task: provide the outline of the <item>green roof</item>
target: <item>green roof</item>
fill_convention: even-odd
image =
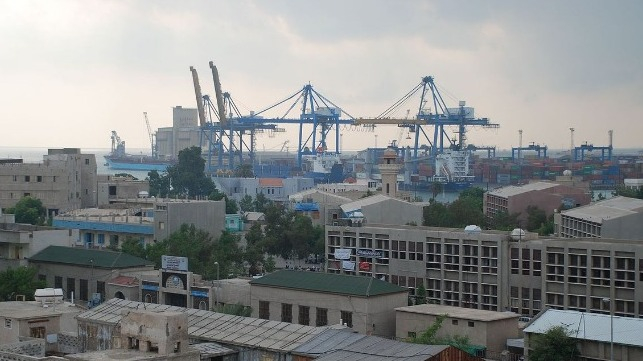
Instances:
[[[30,261],[39,262],[56,263],[101,268],[126,268],[152,265],[153,263],[146,260],[126,253],[102,250],[56,246],[50,246],[29,258]]]
[[[323,292],[365,297],[404,292],[408,292],[408,289],[377,279],[372,277],[345,275],[334,274],[318,272],[287,270],[282,270],[254,279],[249,283],[252,285],[267,286],[317,292]]]

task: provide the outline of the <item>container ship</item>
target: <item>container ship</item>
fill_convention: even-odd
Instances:
[[[131,154],[127,154],[125,148],[125,143],[118,135],[115,131],[112,131],[111,140],[112,138],[112,145],[110,154],[104,156],[107,165],[110,169],[119,170],[146,171],[154,171],[165,172],[169,166],[173,165],[175,162],[171,160],[164,160],[154,156],[155,155],[146,155],[142,154],[138,155]]]

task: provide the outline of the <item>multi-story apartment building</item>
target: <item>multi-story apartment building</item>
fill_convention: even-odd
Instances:
[[[427,299],[429,303],[497,311],[509,310],[527,316],[533,316],[545,307],[580,310],[588,312],[607,312],[601,301],[605,296],[615,300],[615,311],[617,315],[643,317],[643,245],[640,241],[586,238],[582,239],[539,238],[534,234],[528,233],[516,239],[506,232],[487,231],[475,232],[453,229],[369,224],[357,227],[345,225],[326,225],[327,272],[375,277],[408,288],[413,296],[419,286],[425,286]]]
[[[42,163],[22,163],[21,159],[4,162],[0,162],[0,208],[4,209],[13,206],[24,196],[30,196],[41,200],[49,215],[53,215],[69,210],[96,206],[97,198],[97,170],[95,154],[84,154],[77,148],[65,148],[61,149],[49,149],[48,154],[44,156]]]
[[[557,236],[567,238],[589,237],[643,240],[643,200],[619,196],[597,202],[593,204],[557,213],[554,217],[554,231]]]
[[[527,206],[536,206],[545,212],[547,216],[553,214],[555,209],[579,207],[590,203],[591,197],[585,190],[578,188],[551,182],[534,182],[521,186],[507,186],[486,192],[483,199],[483,209],[485,216],[489,219],[493,218],[495,214],[503,212],[509,214],[519,213],[518,219],[522,221],[526,220],[527,216]]]
[[[123,199],[107,208],[98,209],[94,208],[82,209],[55,216],[51,225],[61,228],[79,230],[79,237],[77,244],[89,248],[103,248],[110,245],[117,246],[129,236],[146,244],[164,240],[172,233],[178,231],[183,224],[193,224],[199,229],[206,231],[216,239],[226,227],[225,201],[179,200],[152,198],[135,198],[133,199]]]
[[[370,224],[360,227],[351,227],[343,225],[326,225],[327,272],[376,277],[409,289],[413,296],[419,286],[425,286],[427,293],[427,299],[432,303],[497,311],[508,309],[508,298],[509,286],[507,280],[508,258],[510,238],[508,232],[468,232],[458,229],[381,225]],[[526,234],[525,239],[534,235]]]

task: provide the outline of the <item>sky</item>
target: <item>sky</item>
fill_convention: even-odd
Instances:
[[[149,148],[150,143],[143,112],[147,112],[152,129],[172,126],[172,106],[197,107],[189,66],[198,69],[203,93],[215,96],[208,61],[217,64],[223,90],[229,92],[242,113],[264,110],[309,85],[355,118],[378,116],[421,82],[422,77],[432,75],[447,105],[455,107],[461,99],[475,109],[475,114],[501,126],[497,129],[468,128],[467,143],[509,149],[519,145],[519,130],[523,130],[523,145],[533,143],[555,149],[570,149],[572,127],[575,146],[584,143],[608,146],[608,130],[614,130],[614,148],[643,148],[643,21],[643,4],[640,0],[602,1],[592,0],[546,1],[384,0],[321,0],[119,1],[105,0],[57,1],[0,0],[0,147],[54,147],[109,148],[111,131],[115,130],[130,148]],[[403,127],[379,126],[372,132],[341,126],[342,150],[353,150],[386,145],[395,139],[401,145],[411,144]],[[297,128],[289,125],[284,133],[258,136],[257,149],[280,149],[287,140],[290,151],[296,149]],[[399,116],[418,114],[420,94],[401,106]]]

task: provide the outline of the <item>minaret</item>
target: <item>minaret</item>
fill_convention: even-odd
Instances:
[[[390,147],[385,150],[382,159],[382,161],[379,165],[381,175],[382,185],[382,193],[388,196],[393,197],[397,197],[397,176],[402,166],[401,164],[397,162],[397,155],[394,149]]]

